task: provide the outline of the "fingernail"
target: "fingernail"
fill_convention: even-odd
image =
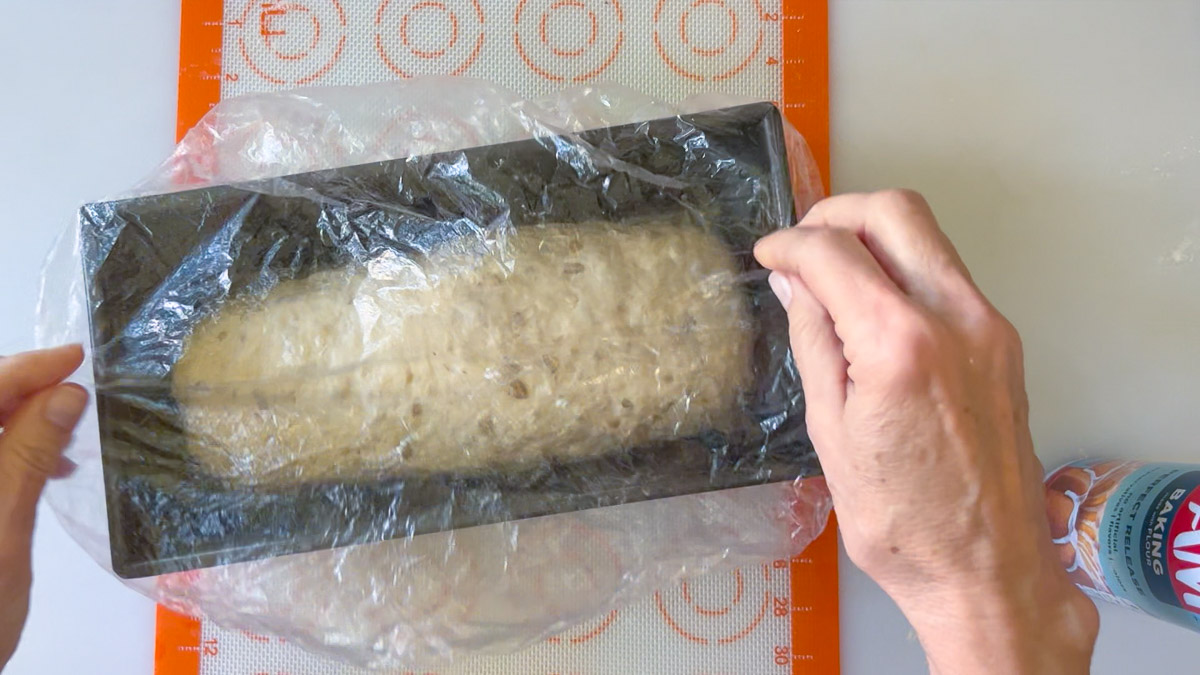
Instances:
[[[47,401],[44,411],[44,418],[55,426],[65,431],[72,431],[82,415],[87,403],[88,397],[84,390],[76,386],[64,385],[56,388]]]
[[[76,463],[64,456],[60,456],[55,470],[51,477],[58,479],[66,478],[72,475],[78,467]]]
[[[790,283],[783,275],[777,272],[772,272],[768,278],[769,285],[776,296],[785,309],[789,308],[792,295]]]

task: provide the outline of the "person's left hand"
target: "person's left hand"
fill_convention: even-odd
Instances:
[[[49,350],[30,352],[0,358],[0,671],[6,666],[15,650],[28,613],[30,588],[32,579],[31,564],[32,537],[37,504],[47,479],[68,476],[75,466],[61,455],[87,405],[87,392],[77,385],[61,383],[82,363],[83,353],[81,346],[71,345]]]

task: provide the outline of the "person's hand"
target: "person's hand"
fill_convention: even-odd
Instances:
[[[26,353],[0,358],[0,510],[0,670],[6,665],[14,652],[27,616],[31,581],[31,557],[32,537],[37,503],[47,479],[69,475],[74,467],[62,454],[87,404],[87,392],[77,385],[60,383],[78,368],[84,356],[81,347],[74,345],[56,349]]]
[[[791,346],[805,391],[808,428],[827,479],[849,557],[893,598],[915,628],[935,673],[1086,673],[1099,624],[1095,607],[1070,581],[1057,562],[1045,514],[1041,466],[1034,454],[1024,384],[1022,348],[1016,330],[982,295],[923,199],[910,191],[890,191],[872,194],[847,194],[819,202],[797,226],[763,238],[754,255],[771,272],[771,284],[788,313]]]

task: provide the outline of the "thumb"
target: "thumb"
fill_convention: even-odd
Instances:
[[[58,474],[62,450],[71,439],[72,433],[87,404],[87,392],[75,385],[57,385],[25,399],[6,419],[0,435],[0,668],[4,667],[13,654],[27,615],[30,590],[32,534],[37,503],[47,478]]]
[[[31,537],[36,506],[47,478],[63,474],[61,453],[70,441],[75,427],[86,408],[88,397],[86,391],[77,385],[63,384],[42,391],[26,400],[9,418],[0,437],[0,547],[23,546],[21,542]]]

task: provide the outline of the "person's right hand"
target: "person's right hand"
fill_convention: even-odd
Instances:
[[[984,298],[922,197],[908,191],[835,196],[817,204],[796,227],[770,235],[759,243],[754,254],[772,272],[771,283],[788,313],[791,344],[805,390],[808,427],[830,488],[848,556],[893,598],[916,629],[934,673],[1086,673],[1098,626],[1096,608],[1068,579],[1053,551],[1044,505],[1042,474],[1029,430],[1020,340],[1013,326]]]
[[[31,550],[36,507],[47,479],[68,475],[74,467],[62,454],[87,404],[87,392],[77,385],[61,383],[82,363],[83,353],[81,347],[74,345],[50,350],[31,352],[0,358],[0,520],[0,671],[7,664],[16,648],[28,611],[31,580]]]

